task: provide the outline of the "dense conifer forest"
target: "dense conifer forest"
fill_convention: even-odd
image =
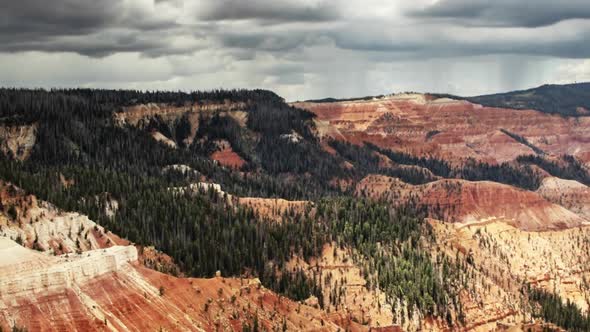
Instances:
[[[575,83],[561,85],[547,84],[531,89],[486,95],[467,97],[463,97],[446,94],[433,94],[433,96],[464,100],[489,107],[520,109],[521,110],[537,110],[541,112],[565,116],[588,116],[590,113],[586,111],[580,110],[580,108],[590,110],[590,95],[589,91],[590,83]]]

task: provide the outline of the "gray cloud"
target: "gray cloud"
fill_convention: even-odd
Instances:
[[[286,33],[280,33],[272,34],[263,32],[242,34],[234,32],[220,35],[219,37],[223,45],[230,48],[251,49],[259,51],[278,52],[287,52],[306,44],[312,42],[311,38],[308,34],[300,32]]]
[[[422,10],[411,11],[416,17],[450,19],[469,25],[503,26],[538,27],[550,25],[566,20],[577,19],[590,19],[590,4],[585,0],[536,0],[532,1],[524,0],[442,0]]]
[[[473,56],[493,54],[513,54],[567,58],[590,58],[590,44],[586,42],[590,36],[590,21],[577,22],[573,21],[562,22],[554,25],[533,29],[517,27],[458,27],[448,23],[441,23],[437,24],[430,22],[424,24],[418,29],[412,25],[393,26],[388,29],[383,29],[384,22],[378,21],[368,22],[364,21],[360,30],[357,25],[350,25],[328,33],[338,47],[366,53],[374,59],[374,52],[380,53],[377,57],[392,61],[406,59],[424,59],[442,57],[450,57]]]
[[[205,4],[200,8],[199,17],[204,20],[211,21],[236,20],[260,20],[268,22],[280,23],[289,22],[319,22],[336,20],[339,16],[339,11],[335,2],[323,1],[312,4],[294,0],[277,0],[273,1],[259,0],[217,0],[215,1],[205,1]]]

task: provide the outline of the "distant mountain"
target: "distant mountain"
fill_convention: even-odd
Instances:
[[[376,96],[366,96],[362,97],[344,98],[334,98],[330,97],[321,99],[314,99],[306,100],[303,102],[316,103],[334,103],[339,102],[360,101],[366,101],[378,98],[381,98],[385,96],[383,95],[378,95]]]
[[[532,109],[553,114],[559,114],[567,116],[586,116],[590,115],[590,83],[576,83],[578,84],[556,85],[545,85],[532,89],[502,93],[463,98],[475,103],[490,107],[495,107],[519,109]]]
[[[532,109],[551,114],[558,114],[566,116],[590,116],[590,82],[561,85],[553,84],[543,85],[539,87],[523,90],[514,91],[485,95],[467,97],[449,94],[433,93],[428,93],[428,95],[438,98],[449,98],[457,100],[465,100],[488,107],[504,108],[524,110],[528,110]],[[383,95],[352,98],[328,98],[309,100],[303,101],[310,103],[333,103],[355,101],[369,101],[373,99],[383,98]]]

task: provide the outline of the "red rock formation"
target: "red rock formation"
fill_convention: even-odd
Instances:
[[[571,228],[586,224],[588,220],[561,206],[550,202],[537,193],[516,188],[506,185],[487,181],[475,182],[453,179],[441,180],[418,186],[413,186],[396,179],[378,175],[370,175],[361,181],[356,188],[357,195],[362,195],[377,198],[385,198],[397,202],[403,202],[412,199],[419,205],[427,207],[431,218],[468,224],[495,221],[504,221],[522,230],[533,231],[541,231]]]
[[[556,155],[567,154],[575,155],[585,161],[590,161],[590,117],[570,118],[547,114],[532,110],[516,110],[484,107],[464,101],[458,101],[447,99],[435,99],[427,95],[398,95],[374,100],[330,103],[298,103],[294,105],[310,110],[318,115],[318,122],[334,126],[331,131],[323,130],[324,137],[343,138],[353,143],[371,142],[382,147],[403,150],[416,155],[432,154],[455,161],[459,158],[473,157],[480,160],[491,162],[501,162],[515,159],[518,155],[535,153],[530,147],[517,141],[501,130],[524,137],[533,145],[545,151]]]

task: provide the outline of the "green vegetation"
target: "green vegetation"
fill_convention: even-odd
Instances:
[[[406,183],[417,184],[422,184],[434,181],[437,179],[428,169],[423,167],[417,163],[411,165],[419,167],[406,167],[397,165],[385,166],[381,165],[379,157],[375,154],[375,149],[372,149],[368,146],[360,146],[345,142],[333,140],[328,143],[332,147],[344,158],[355,166],[353,175],[358,179],[372,173],[376,173],[399,178]]]
[[[529,147],[530,148],[536,153],[540,155],[544,155],[545,153],[544,151],[528,141],[525,137],[519,135],[511,132],[505,129],[500,129],[503,133],[509,136],[518,142]]]
[[[330,238],[343,247],[355,248],[360,256],[356,260],[361,264],[365,276],[374,289],[377,284],[386,294],[389,302],[395,304],[398,299],[407,303],[410,312],[415,308],[423,313],[446,318],[448,312],[462,312],[457,295],[460,288],[459,277],[466,268],[461,261],[451,262],[443,255],[434,263],[423,245],[435,243],[435,239],[428,225],[423,222],[425,214],[411,206],[403,206],[393,210],[387,204],[362,199],[340,198],[320,201],[317,206],[317,219],[331,223],[325,231],[330,233]]]
[[[541,168],[553,176],[565,179],[575,180],[586,185],[590,185],[590,175],[581,162],[574,157],[569,155],[564,155],[558,160],[551,160],[539,156],[530,155],[526,156],[521,156],[517,158],[517,161],[524,164],[532,164]]]
[[[533,303],[533,316],[544,319],[545,321],[550,322],[565,329],[565,330],[573,332],[583,332],[590,331],[590,315],[582,313],[581,309],[575,304],[569,301],[563,302],[559,295],[536,289],[531,289],[529,286],[528,290],[529,298]]]
[[[366,143],[367,147],[373,150],[381,153],[396,163],[404,165],[412,165],[422,167],[429,170],[436,175],[445,178],[455,178],[473,181],[493,181],[511,185],[525,189],[531,190],[535,190],[540,186],[541,178],[531,167],[526,164],[520,165],[512,163],[490,164],[478,161],[472,158],[466,159],[460,167],[452,166],[446,161],[432,157],[417,157],[401,152],[386,149],[382,149],[372,144]]]
[[[161,177],[163,167],[173,164],[186,164],[222,187],[233,194],[300,199],[319,197],[334,191],[327,183],[332,177],[345,173],[336,166],[337,162],[321,149],[309,133],[313,124],[309,113],[289,107],[274,93],[260,90],[248,91],[244,90],[184,93],[144,93],[133,91],[93,90],[57,90],[53,91],[0,89],[0,118],[5,125],[38,123],[37,143],[25,167],[83,167],[125,173],[132,175]],[[209,103],[226,101],[243,102],[249,101],[248,127],[244,129],[252,136],[263,136],[245,151],[255,151],[250,155],[244,155],[245,159],[250,161],[248,177],[214,164],[203,152],[200,140],[185,149],[172,149],[153,140],[147,131],[132,127],[118,127],[113,120],[114,114],[123,106],[149,102],[166,102],[174,104],[183,104],[187,102]],[[219,128],[213,119],[222,117],[219,112],[212,115],[212,119],[203,118],[199,139],[210,131],[218,130],[220,137],[244,137],[244,147],[249,143],[245,134],[228,132],[223,126]],[[175,125],[165,124],[155,118],[150,125],[181,138],[186,131],[182,120]],[[292,144],[280,136],[296,131],[306,139],[300,144]],[[187,182],[184,178],[170,175],[167,182]],[[282,172],[296,172],[296,181]],[[310,172],[314,177],[302,175]],[[273,110],[276,115],[269,117]],[[271,122],[275,127],[266,125]]]

